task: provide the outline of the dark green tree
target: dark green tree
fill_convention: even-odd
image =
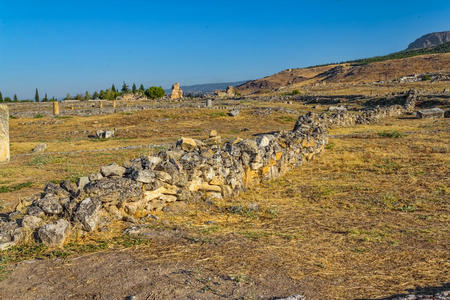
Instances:
[[[114,84],[112,84],[111,91],[116,92],[116,89]]]
[[[91,96],[89,92],[87,90],[85,93],[84,100],[90,100],[91,98]]]
[[[158,87],[152,86],[145,91],[145,95],[149,98],[151,99],[155,99],[163,97],[165,94],[164,90],[162,87]]]
[[[48,101],[47,92],[42,100],[42,102],[48,102]]]
[[[35,102],[39,102],[40,101],[38,89],[36,87],[35,96]]]
[[[135,94],[137,90],[136,84],[134,83],[133,82],[132,89],[132,93]]]
[[[0,102],[3,102],[4,101],[1,91],[0,92]]]
[[[129,91],[129,87],[127,86],[125,82],[124,81],[121,89],[122,94],[123,93],[127,93]]]
[[[17,96],[18,95],[14,94],[13,99],[14,102],[17,102],[18,100]]]
[[[71,95],[68,93],[67,93],[65,98],[63,99],[66,100],[71,100]]]
[[[4,100],[4,102],[11,102],[12,101],[10,97],[5,97]]]
[[[92,99],[98,99],[99,97],[99,93],[96,91],[94,92],[92,97],[94,98]]]
[[[145,89],[142,83],[139,88],[139,91],[143,93],[145,93]]]

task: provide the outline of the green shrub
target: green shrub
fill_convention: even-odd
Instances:
[[[145,92],[145,94],[148,98],[153,99],[155,99],[163,97],[165,94],[165,92],[163,88],[162,87],[158,87],[152,86],[153,87],[149,87]]]

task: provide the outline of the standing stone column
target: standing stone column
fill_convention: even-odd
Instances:
[[[103,107],[103,101],[100,101],[99,104],[99,108],[102,109]]]
[[[54,101],[53,104],[53,113],[55,116],[59,115],[59,103],[56,101]]]
[[[0,162],[5,162],[9,161],[10,157],[9,133],[9,111],[7,105],[1,103],[0,108]]]
[[[117,104],[116,100],[113,100],[113,108],[116,108]]]
[[[208,107],[212,107],[213,105],[213,100],[211,99],[207,99],[205,104],[207,104],[204,106]]]

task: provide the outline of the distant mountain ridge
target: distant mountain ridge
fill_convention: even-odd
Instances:
[[[200,93],[198,94],[212,93],[216,90],[225,90],[228,86],[232,86],[235,87],[244,83],[248,82],[248,80],[244,81],[229,82],[215,83],[197,84],[195,85],[181,86],[181,88],[185,94],[188,93]],[[167,89],[165,92],[170,94],[171,90],[172,89]]]
[[[407,50],[412,50],[417,49],[428,48],[440,45],[450,41],[450,31],[444,31],[442,32],[437,32],[431,33],[424,35],[417,39],[408,46]]]

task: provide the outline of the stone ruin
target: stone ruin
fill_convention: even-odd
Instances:
[[[174,100],[175,99],[179,99],[183,97],[183,92],[178,82],[173,84],[171,93],[170,98],[170,99]]]
[[[236,89],[232,86],[228,86],[225,91],[218,90],[214,91],[214,94],[219,97],[234,97],[236,94]]]
[[[5,104],[1,104],[0,107],[0,163],[9,161],[10,157],[9,135],[9,113],[8,106]]]
[[[77,184],[65,180],[57,184],[48,182],[41,194],[21,200],[13,212],[9,213],[5,220],[0,220],[0,250],[21,242],[34,239],[52,247],[61,246],[67,238],[84,235],[96,230],[107,228],[112,222],[124,220],[135,220],[146,217],[176,201],[228,198],[236,195],[242,191],[263,181],[274,179],[284,174],[291,168],[300,166],[322,152],[328,141],[328,127],[333,126],[345,126],[375,122],[384,117],[395,116],[408,112],[414,105],[415,97],[409,94],[403,105],[394,105],[369,109],[356,113],[342,111],[317,115],[312,112],[299,116],[292,131],[282,131],[269,134],[261,134],[252,139],[237,139],[223,143],[217,133],[213,130],[207,139],[201,140],[183,137],[173,146],[152,156],[143,156],[129,161],[121,165],[113,164],[103,167],[96,173],[78,179]]]

